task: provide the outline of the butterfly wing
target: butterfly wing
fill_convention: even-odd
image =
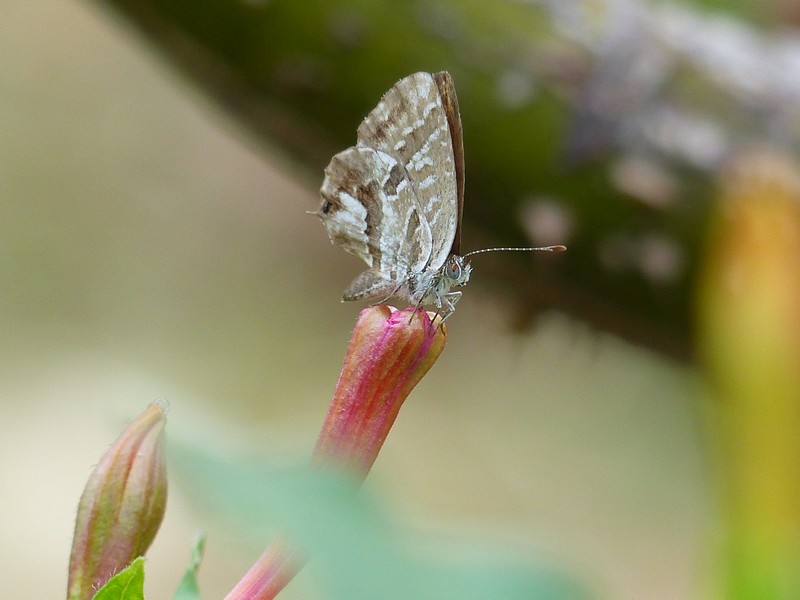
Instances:
[[[459,246],[461,210],[463,203],[463,147],[460,118],[454,87],[449,74],[445,72],[434,74],[420,72],[400,80],[383,98],[358,128],[358,147],[375,149],[392,157],[403,166],[420,208],[422,217],[433,233],[431,246],[420,245],[420,249],[429,253],[425,256],[413,256],[410,262],[417,264],[422,260],[426,269],[437,270],[442,266],[451,252],[458,252]]]
[[[433,74],[433,76],[438,88],[450,131],[454,163],[457,192],[457,205],[456,230],[450,252],[452,254],[460,255],[461,229],[463,211],[465,176],[463,141],[463,133],[459,107],[453,80],[448,72],[443,71]]]
[[[333,157],[325,172],[325,177],[320,192],[322,201],[317,213],[325,225],[332,243],[364,260],[370,268],[352,282],[343,295],[343,300],[379,299],[391,295],[407,280],[410,274],[424,269],[431,246],[431,229],[423,215],[404,167],[394,157],[373,148],[351,147]]]

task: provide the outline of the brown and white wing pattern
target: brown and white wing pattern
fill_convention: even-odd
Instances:
[[[317,212],[334,244],[364,260],[369,268],[354,279],[344,293],[343,300],[385,300],[394,294],[417,306],[434,304],[443,321],[453,314],[462,292],[453,290],[464,285],[470,280],[471,266],[465,259],[476,252],[460,255],[460,233],[464,193],[464,161],[462,128],[454,84],[448,72],[430,73],[420,72],[402,79],[387,92],[357,129],[357,145],[334,156],[326,170],[321,192],[321,205]],[[563,245],[543,248],[496,248],[479,251],[512,250],[537,250],[564,251]]]
[[[431,229],[421,210],[405,168],[391,155],[369,147],[352,147],[334,156],[327,168],[321,191],[321,205],[317,213],[327,230],[332,243],[364,260],[369,268],[353,281],[343,295],[343,300],[382,299],[395,293],[411,274],[423,270],[431,253]]]
[[[358,129],[358,147],[371,148],[390,155],[403,167],[420,207],[424,219],[432,232],[432,243],[429,255],[425,257],[425,270],[437,270],[444,264],[451,252],[458,251],[461,210],[463,203],[463,147],[460,117],[453,83],[449,74],[445,72],[433,74],[421,72],[404,78],[385,94],[374,110],[366,117]]]

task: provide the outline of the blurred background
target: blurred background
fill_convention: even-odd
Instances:
[[[709,565],[719,560],[727,463],[709,386],[698,364],[714,364],[715,332],[737,332],[726,323],[712,327],[704,347],[692,319],[693,292],[715,198],[727,196],[719,175],[753,140],[795,150],[799,58],[789,22],[797,7],[792,2],[738,3],[724,16],[687,4],[625,2],[507,3],[483,9],[471,2],[410,3],[393,14],[381,3],[329,3],[340,11],[320,27],[321,3],[200,2],[188,12],[177,3],[6,0],[0,8],[0,471],[4,483],[0,503],[0,578],[10,597],[63,595],[75,508],[90,468],[124,425],[156,397],[170,401],[168,436],[226,455],[246,454],[272,461],[304,460],[314,446],[360,305],[339,303],[341,291],[362,266],[357,259],[332,246],[320,222],[303,211],[316,209],[323,168],[332,153],[354,143],[358,123],[395,81],[416,70],[451,70],[455,78],[466,130],[466,247],[566,243],[566,256],[475,260],[472,281],[449,325],[448,349],[406,403],[370,477],[370,486],[400,527],[449,540],[483,540],[577,578],[599,597],[627,600],[690,598],[710,586]],[[171,596],[197,530],[210,533],[200,579],[204,598],[223,597],[265,545],[202,510],[179,481],[174,481],[163,527],[148,557],[146,586],[151,599]],[[779,522],[796,532],[795,482],[776,469],[786,486]],[[324,598],[303,573],[281,597]],[[717,315],[713,268],[703,311]],[[798,263],[790,242],[769,258]],[[796,413],[789,409],[779,419],[793,436]],[[794,185],[795,167],[782,153],[782,172]],[[781,349],[791,372],[796,345]],[[792,315],[798,305],[790,293],[781,306]],[[334,40],[333,50],[316,38],[319,28]],[[796,225],[791,209],[774,222]],[[800,455],[777,445],[791,465]],[[698,363],[696,347],[710,348]],[[761,433],[776,439],[768,421]],[[758,256],[758,239],[745,252]]]

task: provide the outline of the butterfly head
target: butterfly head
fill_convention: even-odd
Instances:
[[[447,280],[447,288],[464,286],[469,280],[472,268],[470,263],[466,262],[465,258],[456,254],[452,254],[447,260],[443,268],[442,273],[443,278]]]

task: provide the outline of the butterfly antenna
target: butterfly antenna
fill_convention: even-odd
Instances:
[[[567,250],[566,246],[562,245],[550,245],[552,246],[523,248],[519,247],[500,247],[490,248],[473,251],[463,255],[462,258],[466,258],[473,255],[490,252],[509,251],[518,251],[522,252],[539,251],[543,251],[556,253],[560,253]]]

